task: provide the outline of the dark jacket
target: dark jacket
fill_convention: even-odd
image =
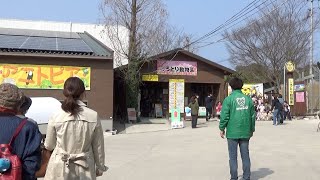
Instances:
[[[284,99],[282,98],[278,98],[279,102],[283,105],[284,103]]]
[[[11,153],[17,154],[20,159],[23,165],[23,169],[22,180],[35,180],[35,172],[40,168],[41,160],[41,154],[40,145],[42,136],[37,125],[29,121],[24,125],[24,126],[12,144],[13,152]],[[0,144],[9,144],[10,140],[13,136],[14,132],[22,120],[22,118],[9,114],[4,113],[0,113],[0,128],[1,126],[0,134]]]
[[[283,109],[283,105],[281,103],[278,99],[274,99],[272,109],[281,110]]]
[[[208,95],[205,99],[205,104],[206,108],[212,108],[213,99],[210,95],[210,98]]]
[[[251,98],[241,92],[241,90],[234,90],[223,102],[223,108],[222,106],[221,117],[219,127],[220,130],[223,131],[227,128],[226,137],[232,139],[250,138],[255,130],[255,112],[253,102]]]

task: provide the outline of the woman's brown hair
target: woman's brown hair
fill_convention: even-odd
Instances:
[[[67,112],[71,113],[71,116],[75,116],[75,117],[79,115],[80,111],[82,111],[82,109],[78,103],[77,102],[81,97],[85,90],[85,87],[83,81],[79,78],[75,77],[71,77],[67,79],[64,84],[64,88],[63,93],[65,97],[66,97],[61,106],[64,111]]]

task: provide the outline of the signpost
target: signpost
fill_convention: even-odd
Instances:
[[[286,62],[285,66],[288,73],[288,98],[289,104],[290,106],[294,105],[294,84],[293,73],[295,69],[295,64],[291,61],[287,61],[289,62]]]
[[[184,113],[184,79],[170,79],[169,82],[169,112],[170,112],[174,109],[179,109],[181,113]]]
[[[159,118],[163,117],[162,106],[162,104],[155,104],[155,114],[156,118],[161,117]]]
[[[137,114],[135,108],[127,108],[128,118],[129,122],[133,121],[136,122],[137,120]]]
[[[181,114],[179,113],[184,113],[184,79],[170,79],[169,82],[169,111],[171,114],[171,127],[174,128],[183,128],[183,121],[181,121]]]
[[[294,82],[293,78],[289,78],[288,81],[288,88],[289,90],[288,97],[290,107],[292,105],[294,105]]]

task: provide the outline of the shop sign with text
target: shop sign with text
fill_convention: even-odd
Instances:
[[[180,61],[158,60],[157,63],[157,72],[158,74],[169,75],[182,75],[197,76],[197,62],[191,61]]]
[[[142,81],[158,81],[158,75],[142,75]]]

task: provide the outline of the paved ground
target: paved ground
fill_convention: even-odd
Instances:
[[[229,179],[229,173],[227,147],[226,140],[219,138],[218,121],[206,123],[202,120],[199,126],[201,128],[193,129],[187,127],[183,129],[142,133],[124,134],[113,136],[106,136],[107,157],[106,158],[110,170],[98,179],[121,180],[225,180]],[[252,165],[252,180],[262,179],[267,180],[320,180],[320,133],[315,132],[318,121],[314,120],[297,120],[288,122],[280,126],[272,126],[270,122],[257,122],[256,132],[250,142],[250,149]],[[241,168],[241,161],[239,161],[239,176],[242,173]]]

